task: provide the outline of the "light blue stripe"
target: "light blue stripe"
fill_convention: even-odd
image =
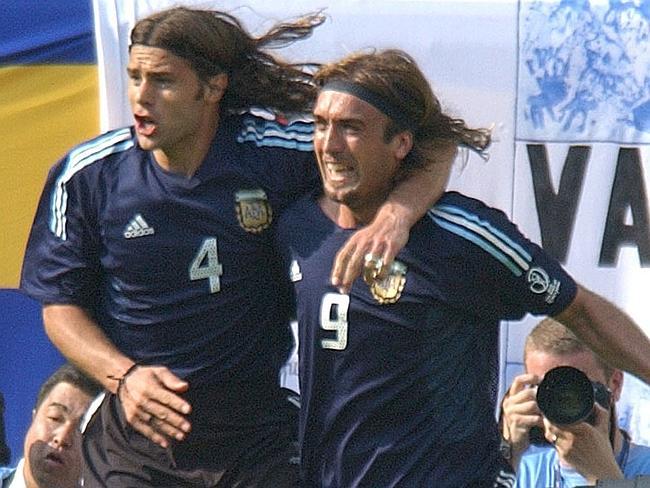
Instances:
[[[511,239],[499,229],[493,227],[489,222],[481,220],[476,214],[469,213],[460,207],[441,204],[443,205],[436,205],[433,209],[438,209],[462,216],[471,221],[476,223],[482,227],[487,229],[510,247],[521,255],[528,262],[532,261],[532,256],[522,247]]]
[[[288,133],[295,132],[312,135],[313,133],[313,124],[307,121],[293,121],[287,124],[281,124],[275,121],[267,120],[263,120],[260,124],[260,119],[248,118],[244,118],[244,125],[251,127],[264,126],[264,130],[275,130]]]
[[[129,128],[112,132],[79,146],[70,152],[65,167],[55,182],[51,203],[50,229],[55,235],[63,240],[67,240],[66,225],[67,220],[66,216],[68,195],[66,185],[77,172],[100,159],[112,154],[126,150],[134,145]]]
[[[255,143],[257,147],[278,147],[303,151],[313,151],[313,125],[306,121],[301,120],[297,121],[292,121],[287,125],[280,124],[273,120],[269,120],[265,118],[251,117],[245,117],[243,121],[244,126],[237,139],[239,143],[246,142],[251,142]]]
[[[497,248],[474,233],[461,226],[452,223],[444,219],[431,215],[431,218],[441,227],[473,243],[487,252],[509,269],[517,277],[521,276],[523,273],[522,269],[518,266],[506,255]]]
[[[452,213],[442,211],[436,208],[432,208],[429,213],[434,214],[457,225],[464,227],[476,234],[496,247],[502,252],[507,255],[525,271],[529,269],[529,265],[530,261],[523,257],[514,249],[500,239],[498,235],[492,232],[484,225],[480,224],[485,222],[477,222]]]
[[[131,137],[130,128],[124,128],[115,131],[109,132],[92,140],[82,144],[72,150],[68,157],[68,166],[73,169],[75,164],[82,163],[86,157],[90,157],[97,151],[107,146],[124,140]],[[70,171],[67,167],[65,171]]]
[[[248,133],[246,134],[240,134],[236,140],[241,143],[246,142],[251,142],[255,143],[257,147],[277,147],[302,151],[306,152],[313,151],[313,142],[301,142],[295,139],[286,139],[275,137],[258,137],[256,134]]]
[[[130,138],[130,133],[128,129],[122,129],[122,130],[111,132],[83,144],[72,150],[68,157],[65,167],[58,179],[53,197],[52,206],[52,210],[55,215],[54,219],[59,222],[62,216],[61,211],[63,205],[63,212],[65,209],[65,204],[61,202],[64,195],[65,188],[61,189],[59,184],[66,174],[75,173],[76,171],[75,166],[84,161],[86,157],[90,156],[99,149],[106,147],[107,143],[111,144],[117,138],[118,141],[122,141],[127,134]],[[52,227],[53,223],[51,222],[51,229],[56,234],[56,229]]]
[[[254,136],[258,139],[268,138],[267,137],[287,140],[291,141],[294,140],[305,143],[311,143],[313,139],[312,135],[310,134],[282,131],[269,128],[265,128],[263,132],[259,131],[256,127],[248,126],[241,131],[241,135],[245,137],[248,136]]]

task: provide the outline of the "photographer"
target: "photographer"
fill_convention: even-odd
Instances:
[[[509,455],[511,462],[517,473],[517,487],[568,487],[593,485],[600,479],[622,479],[650,473],[650,447],[636,445],[631,442],[628,434],[617,426],[615,404],[620,397],[623,384],[623,374],[620,370],[611,368],[575,337],[572,332],[553,319],[547,318],[539,323],[527,337],[524,350],[524,362],[526,373],[515,378],[503,402],[501,422],[504,454]],[[596,397],[593,411],[587,420],[570,425],[555,425],[543,416],[536,400],[537,387],[547,372],[559,366],[571,366],[581,371],[596,385],[600,383],[609,390],[604,399]]]

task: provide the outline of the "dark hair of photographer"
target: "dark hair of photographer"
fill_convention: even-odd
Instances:
[[[503,438],[502,453],[509,458],[517,474],[517,486],[578,486],[596,483],[600,479],[621,479],[630,475],[650,474],[650,448],[632,444],[628,435],[618,427],[615,406],[620,397],[623,384],[623,373],[605,363],[567,328],[550,317],[540,322],[527,337],[524,348],[525,373],[516,377],[503,401],[500,422]],[[549,414],[548,404],[543,405],[548,416],[556,419],[556,424],[544,416],[538,402],[538,388],[547,373],[571,373],[571,368],[555,368],[568,366],[579,370],[572,376],[585,377],[581,396],[588,390],[594,407],[575,422],[567,424],[558,423],[557,419],[571,418],[572,402],[575,392],[567,390],[567,384],[572,382],[565,376],[554,382],[561,388],[552,394],[554,415]],[[548,388],[548,378],[541,388]],[[528,449],[532,444],[536,444],[535,449]]]

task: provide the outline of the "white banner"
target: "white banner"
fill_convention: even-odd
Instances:
[[[136,19],[157,10],[180,4],[221,9],[239,17],[252,32],[261,32],[277,21],[325,8],[328,20],[312,37],[289,48],[283,55],[297,61],[329,61],[356,49],[394,47],[404,49],[415,58],[431,82],[445,109],[473,126],[494,127],[495,139],[488,163],[471,154],[466,164],[457,164],[449,186],[504,210],[532,240],[536,241],[561,260],[578,281],[619,305],[650,333],[650,307],[643,302],[650,285],[650,230],[647,193],[650,132],[650,17],[637,2],[561,0],[515,1],[337,0],[263,1],[94,0],[98,53],[102,93],[102,126],[104,130],[132,123],[125,95],[128,34]],[[637,441],[650,444],[650,388],[628,375],[618,414]],[[523,340],[537,319],[530,318],[520,323],[504,323],[502,338],[502,390],[521,369]],[[297,369],[294,363],[287,371],[290,383]]]

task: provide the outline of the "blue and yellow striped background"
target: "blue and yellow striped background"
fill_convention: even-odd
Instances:
[[[98,77],[94,39],[91,0],[13,0],[2,3],[0,18],[0,157],[0,389],[6,400],[5,418],[8,442],[12,450],[12,459],[15,463],[22,455],[22,441],[31,417],[31,411],[40,382],[63,360],[47,339],[42,329],[39,306],[16,291],[25,244],[39,195],[49,167],[73,145],[96,134],[99,129]]]
[[[0,241],[0,288],[13,288],[17,286],[24,245],[40,191],[48,169],[72,145],[98,133],[98,79],[90,0],[15,0],[11,2],[3,2],[0,35],[0,140],[3,146],[0,152],[0,227],[2,234]]]

